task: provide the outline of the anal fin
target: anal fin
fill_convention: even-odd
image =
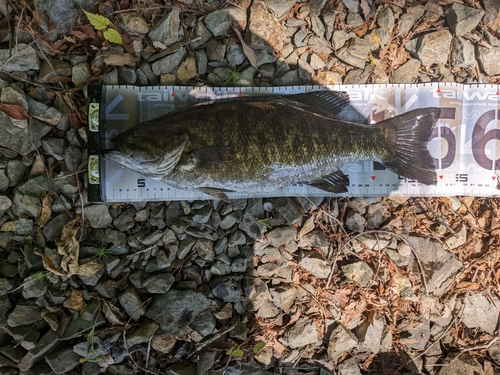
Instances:
[[[341,169],[337,169],[336,171],[330,174],[308,182],[304,182],[307,184],[328,192],[335,193],[344,193],[348,191],[348,186],[350,182],[348,176],[343,173]]]

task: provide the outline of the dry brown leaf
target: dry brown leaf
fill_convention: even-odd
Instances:
[[[196,77],[197,71],[196,62],[194,58],[195,57],[189,56],[181,63],[177,71],[177,78],[181,84],[187,84],[190,80]]]
[[[131,55],[127,53],[123,54],[111,54],[105,57],[103,62],[109,66],[121,66],[128,65],[134,67],[136,62],[137,62],[138,58]]]
[[[29,119],[30,117],[29,115],[23,107],[19,105],[15,104],[10,104],[0,103],[0,110],[4,112],[10,117],[14,119],[20,120]]]
[[[247,45],[243,39],[240,32],[239,31],[233,24],[232,27],[233,30],[236,34],[242,46],[243,52],[247,58],[249,62],[254,68],[258,70],[258,68],[256,62],[256,58],[254,50]]]
[[[40,228],[44,226],[49,220],[51,216],[52,212],[52,208],[53,200],[50,194],[51,193],[46,192],[42,195],[41,199],[42,203],[42,207],[41,214],[38,221],[38,224]]]
[[[103,300],[102,309],[104,313],[105,317],[110,324],[115,325],[123,325],[126,320],[126,318],[124,314],[117,307],[110,303],[105,300]]]
[[[61,263],[61,267],[63,271],[67,273],[66,277],[70,277],[78,272],[79,267],[78,263],[79,253],[79,243],[76,238],[76,234],[79,228],[73,228],[78,219],[78,218],[71,221],[63,228],[61,238],[58,242],[57,240],[58,253],[63,256]]]
[[[42,257],[42,259],[43,265],[46,270],[55,274],[55,275],[62,276],[66,276],[66,274],[54,265],[52,261],[46,256],[42,253],[38,252],[35,252],[35,254]]]
[[[68,307],[74,310],[81,312],[83,311],[85,305],[83,297],[83,294],[81,290],[73,289],[72,289],[70,298],[69,305]]]
[[[77,271],[74,273],[83,276],[90,276],[95,274],[104,266],[96,261],[97,260],[93,260],[80,266],[79,267]]]

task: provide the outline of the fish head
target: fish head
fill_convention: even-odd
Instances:
[[[149,177],[158,178],[171,172],[177,163],[183,151],[189,136],[181,127],[173,126],[168,126],[168,131],[157,126],[149,126],[145,122],[123,132],[111,139],[115,148],[106,152],[108,158],[130,169],[135,170]]]

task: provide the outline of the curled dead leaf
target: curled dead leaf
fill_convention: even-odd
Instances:
[[[77,289],[72,289],[68,307],[74,310],[81,312],[83,311],[85,304],[82,291]]]
[[[61,267],[63,271],[68,275],[65,276],[70,277],[78,272],[79,267],[78,263],[79,253],[79,243],[76,238],[76,234],[79,228],[74,228],[75,223],[80,219],[76,218],[68,223],[63,229],[62,232],[61,239],[57,241],[58,253],[63,256],[61,263]]]
[[[196,62],[194,58],[195,57],[189,56],[181,63],[177,71],[177,78],[181,84],[187,84],[190,80],[196,77],[197,71]]]
[[[52,213],[52,209],[53,199],[48,192],[46,192],[42,195],[41,199],[42,203],[42,207],[41,214],[38,221],[38,226],[42,227],[48,222],[50,218]]]
[[[14,119],[19,120],[29,119],[30,117],[29,115],[23,107],[19,105],[15,104],[10,104],[0,103],[0,110],[4,112],[10,117]]]
[[[35,254],[41,257],[43,265],[46,270],[55,274],[55,275],[62,276],[67,276],[64,272],[54,265],[50,258],[49,258],[45,255],[44,254],[39,252],[35,252]]]
[[[127,53],[123,54],[111,54],[107,55],[104,59],[104,63],[108,65],[109,66],[124,66],[126,65],[134,67],[136,62],[138,61],[138,57],[135,57]]]
[[[104,266],[95,260],[93,260],[80,266],[79,267],[75,273],[82,276],[90,276],[95,274]]]
[[[256,61],[256,56],[254,50],[246,44],[241,34],[234,24],[233,23],[232,28],[233,30],[236,34],[242,46],[243,52],[247,58],[249,62],[254,68],[258,70],[257,64]]]

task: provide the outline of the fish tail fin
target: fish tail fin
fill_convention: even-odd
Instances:
[[[403,176],[417,181],[426,185],[431,185],[437,183],[437,178],[433,160],[427,148],[427,144],[431,135],[433,128],[437,121],[440,115],[440,108],[421,108],[406,113],[383,121],[378,124],[385,136],[388,142],[387,156],[382,160],[383,164],[389,169]]]

